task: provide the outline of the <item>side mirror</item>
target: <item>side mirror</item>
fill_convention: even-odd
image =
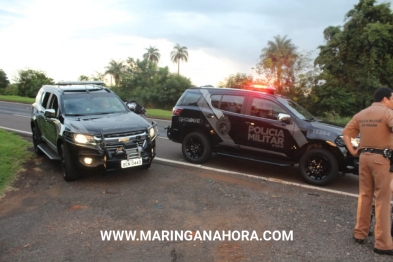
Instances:
[[[55,118],[56,114],[56,113],[55,109],[46,109],[44,112],[44,116],[47,118]]]
[[[135,112],[137,106],[136,102],[129,102],[131,103],[127,103],[127,107],[132,111]]]
[[[145,114],[146,112],[145,108],[135,101],[128,101],[127,103],[126,101],[126,106],[132,111],[137,114]]]
[[[279,119],[277,120],[286,124],[290,124],[291,122],[291,116],[287,114],[283,113],[279,113],[277,118]]]

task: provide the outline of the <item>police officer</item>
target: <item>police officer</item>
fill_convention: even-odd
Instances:
[[[383,87],[377,89],[374,94],[374,103],[369,107],[357,113],[347,125],[343,131],[344,140],[350,153],[355,156],[360,154],[359,173],[359,192],[357,216],[357,222],[354,231],[354,238],[357,243],[362,244],[369,233],[372,201],[375,192],[375,211],[376,219],[374,252],[383,255],[393,255],[393,247],[392,238],[390,234],[390,207],[391,193],[390,186],[392,179],[392,174],[389,170],[390,166],[390,161],[387,157],[387,149],[393,149],[393,108],[393,90],[389,88]],[[351,143],[351,138],[356,138],[360,132],[361,140],[360,146],[355,150]]]

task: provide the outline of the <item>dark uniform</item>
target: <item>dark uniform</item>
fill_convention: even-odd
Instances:
[[[392,174],[389,170],[391,161],[382,154],[383,149],[393,149],[393,135],[392,131],[393,125],[393,110],[388,107],[386,103],[393,103],[392,101],[387,100],[383,102],[375,102],[369,107],[356,114],[346,126],[343,132],[344,136],[355,138],[360,133],[361,140],[360,151],[356,151],[360,156],[359,179],[359,192],[357,216],[357,222],[354,231],[354,235],[355,239],[363,241],[368,236],[370,224],[371,210],[374,192],[375,192],[375,211],[376,215],[375,236],[375,249],[382,250],[393,250],[392,238],[390,234],[390,205],[391,195],[390,184],[392,180]]]

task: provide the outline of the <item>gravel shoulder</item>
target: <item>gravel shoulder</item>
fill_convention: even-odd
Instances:
[[[70,183],[63,181],[59,164],[42,156],[25,163],[25,169],[13,185],[15,190],[10,191],[0,201],[0,261],[188,261],[391,261],[389,257],[372,253],[374,240],[370,236],[364,245],[354,243],[352,235],[355,219],[357,198],[234,175],[197,169],[192,169],[156,161],[148,170],[110,172],[106,175],[86,174],[80,180]],[[293,241],[217,241],[125,241],[102,241],[100,230],[174,231],[189,230],[193,233],[205,231],[256,231],[260,236],[265,231],[293,231]]]

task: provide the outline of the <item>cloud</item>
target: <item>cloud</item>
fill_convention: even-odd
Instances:
[[[157,1],[115,0],[74,0],[64,1],[42,0],[4,0],[0,4],[0,68],[4,70],[12,81],[18,70],[28,68],[45,71],[48,75],[56,80],[75,80],[81,75],[92,75],[96,71],[103,72],[111,59],[125,60],[129,57],[140,58],[149,46],[156,46],[161,54],[159,66],[168,66],[171,72],[177,72],[177,65],[170,61],[170,52],[177,43],[188,48],[189,62],[180,64],[180,73],[189,78],[197,85],[211,84],[216,85],[231,74],[242,73],[251,74],[262,50],[275,35],[287,36],[300,51],[313,51],[317,55],[317,46],[323,44],[323,30],[330,25],[343,25],[345,15],[359,1],[355,0],[333,0],[329,1],[301,0],[296,1],[290,0],[266,1],[245,0],[209,1],[203,0],[186,2],[178,0]]]

